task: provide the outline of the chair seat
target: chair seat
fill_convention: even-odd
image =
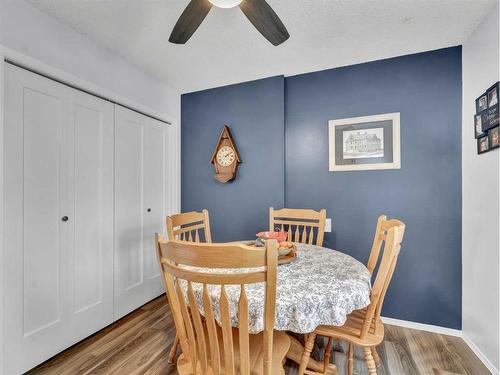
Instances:
[[[290,346],[290,339],[286,333],[281,331],[274,331],[273,340],[272,367],[271,374],[280,374],[284,375],[283,363]],[[259,375],[263,373],[263,354],[262,349],[263,337],[263,333],[250,335],[249,342],[250,375]],[[177,363],[177,368],[180,375],[193,375],[191,364],[187,361],[183,352],[179,357]],[[235,366],[235,373],[239,374],[240,358],[239,352],[238,329],[233,329],[234,360]],[[198,362],[197,370],[195,375],[212,375],[214,374],[210,365],[206,372],[203,371],[200,364]],[[221,334],[218,334],[220,351],[223,351],[223,346]],[[221,355],[222,362],[221,365],[221,374],[225,374],[223,360],[225,356]]]
[[[382,321],[378,318],[376,327],[373,319],[368,333],[362,340],[360,337],[366,312],[366,308],[362,310],[357,310],[348,315],[346,322],[343,326],[320,326],[316,328],[315,333],[322,336],[331,337],[336,339],[348,341],[360,346],[377,346],[383,341],[384,335],[384,327]]]

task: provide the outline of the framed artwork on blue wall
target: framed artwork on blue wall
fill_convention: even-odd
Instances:
[[[329,171],[355,171],[368,170],[401,169],[400,150],[400,113],[389,113],[385,114],[333,120],[329,120]]]

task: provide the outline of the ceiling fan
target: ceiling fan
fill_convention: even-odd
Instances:
[[[191,0],[179,18],[169,38],[169,42],[177,44],[185,44],[190,38],[205,18],[213,6],[224,8],[230,8],[238,6],[253,25],[265,38],[275,46],[279,45],[289,38],[289,33],[277,15],[265,0]]]

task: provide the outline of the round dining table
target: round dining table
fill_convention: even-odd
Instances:
[[[370,302],[371,278],[368,269],[361,263],[349,255],[327,248],[308,244],[296,243],[297,251],[297,258],[290,263],[279,265],[277,275],[276,312],[275,330],[288,331],[305,334],[313,332],[319,325],[343,325],[347,317],[352,311],[365,308]],[[248,299],[249,319],[249,333],[257,333],[264,330],[264,287],[263,282],[244,286]],[[240,289],[239,285],[229,285],[225,287],[231,312],[231,323],[234,327],[238,327],[238,318],[237,314]],[[220,324],[219,306],[220,286],[208,286],[214,308],[215,318]],[[302,352],[302,345],[296,340],[292,340],[292,346],[288,357],[299,363]],[[202,288],[193,284],[196,299],[199,310],[203,315]],[[229,270],[213,269],[203,269],[203,272],[223,273],[228,272],[248,272],[256,269],[233,269]]]

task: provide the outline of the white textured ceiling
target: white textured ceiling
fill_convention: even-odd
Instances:
[[[218,86],[281,74],[290,75],[352,64],[461,44],[499,0],[268,0],[289,30],[290,40],[275,48],[258,33],[238,8],[228,9],[213,8],[200,27],[186,45],[169,44],[168,38],[173,26],[189,0],[29,0],[34,6],[103,45],[183,93]]]

